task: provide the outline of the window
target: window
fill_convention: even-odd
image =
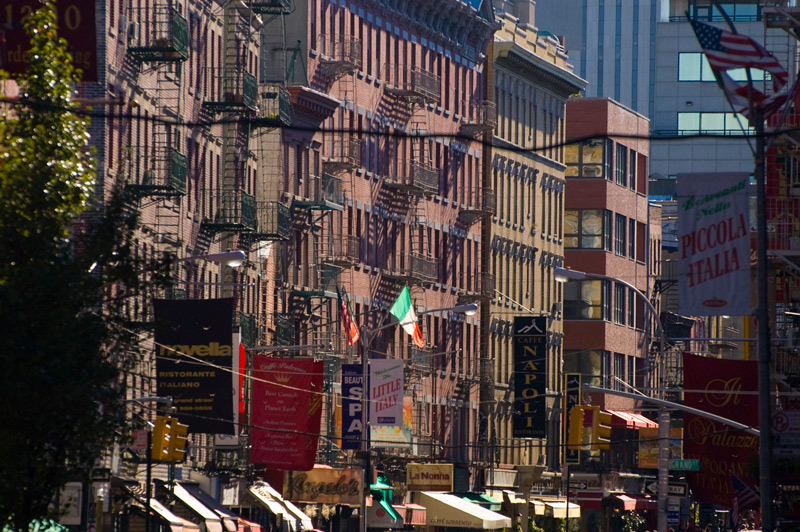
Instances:
[[[635,325],[635,317],[636,307],[635,303],[636,299],[636,293],[632,290],[628,290],[627,318],[627,322],[629,326],[634,327]]]
[[[622,353],[614,353],[613,360],[614,358],[614,370],[613,389],[620,391],[624,390],[623,389],[623,383],[626,382],[625,375],[626,364],[625,361],[626,356]]]
[[[620,144],[617,144],[616,157],[616,184],[627,187],[628,152],[627,147]]]
[[[743,132],[750,134],[754,133],[754,129],[748,126],[748,122],[745,117],[736,113],[713,113],[683,112],[678,114],[678,134],[683,135],[706,133],[720,135],[739,134]]]
[[[762,17],[761,6],[751,0],[730,0],[726,2],[720,2],[720,6],[732,21],[760,21]],[[689,6],[690,17],[694,20],[724,22],[725,19],[717,6],[707,5],[695,5],[699,2],[692,2]]]
[[[629,219],[628,236],[628,257],[631,259],[635,259],[636,243],[636,221],[633,219]]]
[[[705,55],[701,52],[686,52],[679,54],[678,76],[678,80],[682,82],[690,81],[717,82]],[[747,71],[743,68],[727,70],[728,74],[734,81],[743,82],[747,82]],[[772,79],[768,72],[758,69],[750,69],[750,76],[753,81],[762,81]]]
[[[626,286],[620,283],[615,283],[614,288],[614,322],[621,325],[625,325],[626,321]]]
[[[564,214],[564,245],[568,248],[593,249],[604,249],[604,234],[611,229],[605,224],[604,210],[566,210]]]
[[[615,218],[615,253],[624,257],[627,251],[626,244],[627,220],[625,216],[616,213]]]
[[[568,281],[564,287],[564,319],[608,320],[610,316],[609,282],[602,280],[587,280],[583,281]]]
[[[602,386],[602,363],[603,351],[568,350],[564,350],[564,373],[579,373],[581,376],[582,383],[594,386]]]
[[[565,146],[565,163],[567,166],[565,174],[567,178],[573,177],[592,178],[605,178],[604,165],[606,161],[606,156],[604,150],[605,142],[601,139],[592,139]]]
[[[636,386],[635,379],[635,357],[631,356],[627,358],[627,377],[626,382],[631,386]]]
[[[638,155],[634,150],[630,150],[629,177],[629,185],[631,190],[637,190],[637,177]]]

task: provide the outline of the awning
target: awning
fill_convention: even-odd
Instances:
[[[503,515],[484,508],[479,505],[469,502],[456,495],[434,492],[420,492],[418,502],[426,508],[426,526],[432,526],[489,529],[488,530],[511,527],[511,519]]]
[[[503,490],[503,496],[507,499],[509,503],[514,505],[521,504],[525,504],[526,500],[523,498],[517,496],[516,492],[509,490]]]
[[[393,505],[393,507],[403,519],[404,525],[425,526],[426,524],[426,507],[413,503],[409,503],[404,505]]]
[[[569,503],[565,501],[552,501],[544,503],[547,506],[546,513],[551,513],[554,518],[564,519],[569,518],[580,518],[580,506],[575,503]]]
[[[169,523],[172,532],[199,532],[200,528],[197,524],[182,518],[174,514],[170,511],[162,504],[154,498],[150,498],[150,507],[156,514]]]
[[[577,502],[582,510],[598,510],[602,509],[602,505],[603,493],[599,491],[577,491]]]
[[[252,522],[239,517],[238,520],[238,527],[237,532],[261,532],[261,525],[257,523]]]
[[[618,501],[622,502],[624,510],[657,510],[657,501],[654,499],[649,499],[642,496],[621,494],[614,496]]]
[[[378,504],[373,504],[367,507],[367,526],[371,528],[394,529],[404,528],[403,517],[385,500],[374,500]]]
[[[541,516],[545,515],[545,503],[539,500],[532,500],[531,503],[534,507],[534,515]]]
[[[217,513],[210,509],[188,491],[180,483],[175,483],[172,487],[172,491],[173,495],[187,506],[200,517],[204,520],[208,532],[223,532],[223,528],[221,520]]]
[[[289,525],[290,530],[294,531],[299,530],[312,530],[313,526],[311,519],[292,503],[282,498],[281,495],[268,484],[264,482],[259,482],[250,486],[249,491],[257,500],[266,506],[277,516],[281,516]]]
[[[612,415],[612,427],[631,427],[638,428],[642,427],[657,428],[659,424],[640,414],[630,412],[611,410],[605,410]]]
[[[468,501],[479,505],[492,511],[499,511],[502,507],[502,500],[496,499],[485,493],[462,493],[457,495]]]
[[[236,532],[240,528],[252,528],[252,526],[260,528],[260,525],[246,521],[244,525],[238,521],[244,521],[211,496],[205,492],[196,484],[186,483],[181,482],[180,484],[183,488],[207,507],[214,511],[220,518],[225,529],[229,532]]]

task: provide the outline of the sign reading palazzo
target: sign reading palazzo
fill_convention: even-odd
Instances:
[[[547,317],[517,316],[514,320],[513,336],[512,340],[514,360],[514,388],[516,413],[513,419],[513,438],[543,438],[546,434],[546,410],[545,399],[547,370],[546,366],[547,352],[546,337]]]

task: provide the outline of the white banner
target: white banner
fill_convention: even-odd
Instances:
[[[369,359],[369,400],[370,404],[369,413],[370,425],[403,425],[403,401],[404,363],[403,359]]]
[[[749,175],[741,173],[708,173],[704,174],[679,174],[677,184],[679,257],[678,267],[679,313],[688,316],[730,315],[746,315],[751,313],[751,288],[748,187]]]

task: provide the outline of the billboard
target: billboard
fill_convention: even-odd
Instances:
[[[156,347],[156,394],[162,397],[171,396],[180,422],[187,424],[191,433],[234,434],[234,403],[238,394],[232,379],[233,352],[232,332],[233,298],[198,300],[154,300],[154,339]]]
[[[513,438],[542,438],[546,436],[546,409],[545,400],[547,371],[546,367],[547,353],[546,339],[547,317],[515,316],[512,342],[514,361],[514,374],[515,414],[513,420]]]

